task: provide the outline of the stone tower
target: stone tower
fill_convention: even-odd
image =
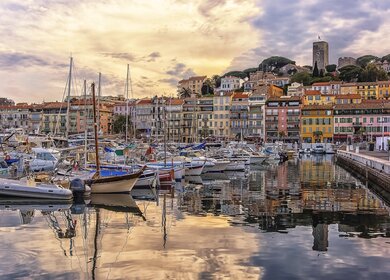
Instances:
[[[325,68],[329,63],[329,47],[327,42],[323,41],[316,41],[318,42],[313,42],[313,69],[316,61],[319,72],[322,68],[325,72]]]

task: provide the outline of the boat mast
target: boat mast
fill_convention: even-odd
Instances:
[[[94,176],[100,176],[100,169],[99,154],[98,139],[97,124],[96,109],[95,90],[95,83],[92,83],[91,86],[92,95],[93,105],[93,115],[94,127],[95,145],[96,166],[96,172]]]
[[[128,125],[129,107],[129,95],[128,97],[129,91],[129,64],[127,64],[127,68],[126,85],[126,89],[125,87],[126,93],[126,113],[125,134],[125,138],[126,146],[128,143]]]
[[[86,80],[84,80],[84,139],[85,137],[84,142],[84,167],[86,167],[87,163],[87,143],[88,127],[87,120],[88,122],[87,112],[88,114],[87,105],[87,97]]]
[[[131,75],[130,70],[130,68],[128,68],[128,74],[130,89],[131,95],[131,97],[134,101],[134,95],[133,91]],[[133,126],[134,139],[136,138],[135,121],[135,113],[133,113],[131,120],[132,120]],[[135,107],[133,107],[133,112],[136,112],[134,111]]]
[[[164,101],[163,108],[163,118],[164,118],[163,122],[163,126],[164,148],[164,165],[166,168],[167,158],[167,147],[166,130],[166,105]]]
[[[66,124],[66,131],[65,133],[67,139],[69,135],[70,125],[70,100],[71,88],[72,80],[71,82],[72,73],[73,61],[73,57],[70,57],[69,75],[68,80],[68,85],[67,102],[67,107]]]
[[[98,133],[101,130],[100,125],[100,107],[101,91],[101,72],[99,72],[98,75],[98,90],[97,107],[97,121]]]

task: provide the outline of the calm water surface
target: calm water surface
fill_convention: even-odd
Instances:
[[[151,192],[137,193],[144,198],[133,198],[126,195],[94,196],[84,203],[66,204],[44,204],[28,201],[0,201],[0,279],[252,279],[390,279],[390,209],[382,199],[341,168],[333,164],[332,158],[312,156],[280,165],[268,165],[243,173],[214,174],[200,177],[188,177],[186,183],[176,186],[175,192],[160,192],[156,200]]]

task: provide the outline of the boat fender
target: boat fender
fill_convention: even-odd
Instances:
[[[71,180],[70,185],[70,190],[74,193],[84,193],[86,190],[84,181],[78,178]]]

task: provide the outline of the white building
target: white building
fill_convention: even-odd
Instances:
[[[218,90],[223,92],[227,92],[237,90],[241,88],[244,82],[244,80],[240,78],[232,76],[227,76],[222,78],[221,79],[221,85],[219,89]]]
[[[302,96],[303,92],[303,84],[295,82],[288,86],[287,93],[288,96]]]

